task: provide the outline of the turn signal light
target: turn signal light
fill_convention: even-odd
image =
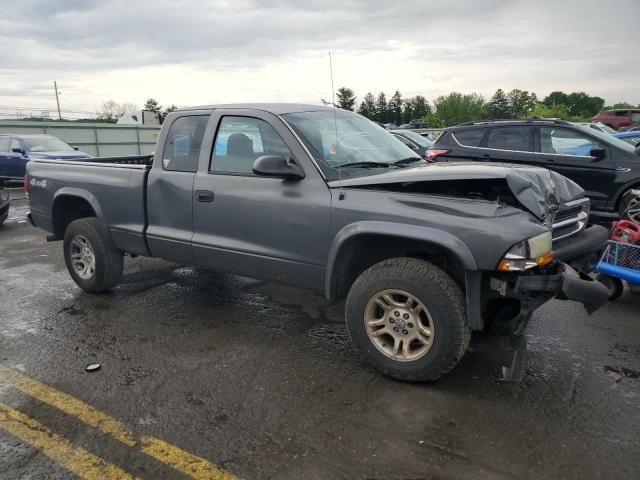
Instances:
[[[555,259],[555,254],[552,250],[544,255],[540,256],[536,259],[536,264],[539,266],[544,266],[553,263]]]

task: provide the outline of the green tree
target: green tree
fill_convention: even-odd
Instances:
[[[403,120],[406,124],[415,119],[423,119],[432,112],[431,106],[424,96],[419,95],[405,99],[404,103],[403,116]]]
[[[363,100],[358,109],[358,113],[371,120],[375,119],[376,113],[376,108],[375,99],[374,95],[370,92],[369,92],[364,96]]]
[[[510,107],[513,117],[518,118],[525,118],[529,117],[537,102],[537,98],[535,93],[530,93],[527,91],[516,89],[512,89],[507,95]]]
[[[384,92],[380,92],[377,97],[375,105],[376,117],[376,121],[382,123],[386,123],[388,119],[388,107],[387,100],[386,96]]]
[[[172,106],[165,107],[161,114],[161,120],[164,121],[168,114],[174,111],[178,108],[175,104],[170,105]]]
[[[568,102],[569,110],[572,116],[575,117],[589,118],[595,115],[603,109],[604,105],[604,99],[594,96],[593,98],[584,92],[574,92],[568,95]]]
[[[161,112],[162,108],[155,99],[151,98],[150,98],[148,99],[147,99],[144,105],[143,109],[155,112]]]
[[[561,91],[553,91],[548,96],[543,99],[543,103],[548,106],[551,107],[555,105],[562,105],[569,106],[569,102],[567,94]]]
[[[481,95],[474,93],[468,94],[464,94],[457,92],[453,92],[445,96],[439,96],[434,102],[437,116],[443,120],[446,126],[450,126],[469,121],[479,120],[486,117],[485,104],[485,100]]]
[[[430,128],[443,128],[446,126],[444,121],[436,114],[435,113],[431,113],[425,116],[425,120]]]
[[[544,102],[537,102],[531,113],[531,116],[537,118],[557,118],[567,120],[571,117],[568,106],[563,104],[556,104],[548,105]]]
[[[398,125],[402,123],[403,105],[404,102],[401,94],[397,89],[394,94],[390,99],[388,103],[389,120],[397,124]]]
[[[627,102],[619,102],[612,105],[603,107],[603,109],[607,110],[614,109],[620,109],[637,108],[637,107]]]
[[[352,89],[344,87],[340,87],[337,92],[337,100],[338,98],[337,107],[346,110],[353,111],[355,106],[356,100],[355,93]]]
[[[487,115],[494,119],[505,119],[512,118],[513,114],[507,95],[502,89],[498,89],[495,93],[491,99],[487,104]]]

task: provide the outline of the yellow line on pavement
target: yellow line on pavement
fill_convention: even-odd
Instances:
[[[9,384],[26,394],[79,419],[86,424],[114,437],[121,442],[129,446],[134,446],[136,442],[132,434],[128,432],[122,423],[85,403],[67,394],[60,392],[17,371],[0,365],[0,382]]]
[[[123,423],[98,410],[82,401],[31,378],[13,369],[0,365],[0,383],[5,383],[42,402],[50,405],[70,415],[131,447],[138,445],[135,435],[126,429]],[[238,477],[206,460],[154,437],[148,436],[141,436],[139,445],[144,453],[177,470],[197,480],[240,480]]]
[[[128,473],[96,456],[82,448],[73,446],[69,441],[47,429],[44,425],[5,405],[0,402],[0,427],[21,440],[37,449],[66,469],[86,480],[128,480],[133,478]]]

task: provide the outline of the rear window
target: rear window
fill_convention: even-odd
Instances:
[[[190,172],[195,172],[197,169],[199,156],[204,133],[209,116],[199,115],[197,116],[186,116],[176,119],[170,127],[164,149],[162,162],[164,170]]]
[[[453,135],[458,142],[463,146],[476,147],[480,146],[485,130],[484,128],[474,128],[476,129],[471,129],[459,131],[454,132]]]
[[[10,137],[0,137],[0,152],[5,153],[9,152],[10,151],[10,147],[11,141]]]
[[[527,126],[511,126],[507,127],[491,128],[487,142],[487,147],[495,149],[521,151],[531,151],[530,142],[531,128]]]

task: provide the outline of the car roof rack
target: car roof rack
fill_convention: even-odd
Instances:
[[[531,117],[524,119],[486,119],[475,121],[464,122],[456,125],[458,127],[463,126],[478,125],[494,123],[499,122],[510,122],[519,123],[526,122],[541,121],[552,122],[556,124],[571,125],[571,122],[557,118]]]

